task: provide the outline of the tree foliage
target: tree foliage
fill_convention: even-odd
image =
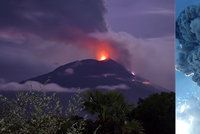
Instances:
[[[22,92],[18,94],[17,93],[16,99],[11,100],[7,100],[6,98],[1,99],[1,103],[6,101],[6,102],[9,106],[9,110],[5,108],[4,110],[0,112],[6,113],[1,118],[1,128],[0,132],[3,133],[12,133],[35,134],[42,133],[44,134],[55,133],[60,123],[60,117],[62,112],[62,108],[60,104],[59,98],[54,94],[50,96],[46,95],[46,93],[36,92]]]
[[[98,134],[103,134],[101,133],[108,134],[143,134],[143,128],[139,122],[137,121],[131,120],[133,121],[128,121],[128,115],[134,107],[126,103],[125,99],[124,98],[121,93],[116,92],[112,92],[114,91],[104,93],[99,91],[90,91],[86,93],[84,97],[84,101],[85,109],[90,113],[98,116],[98,118],[95,123],[96,123],[98,127],[94,131]]]
[[[133,117],[131,117],[141,121],[143,124],[146,134],[171,134],[175,133],[175,93],[171,92],[172,93],[163,93],[165,92],[158,94],[154,94],[150,96],[145,99],[140,99],[139,103],[138,101],[138,106],[133,111]]]
[[[107,92],[102,92],[94,90],[91,90],[82,94],[79,92],[74,95],[68,102],[62,104],[59,98],[55,93],[51,94],[48,94],[44,92],[21,92],[17,94],[16,98],[10,99],[0,95],[0,133],[5,134],[144,134],[144,132],[147,134],[174,134],[175,118],[175,102],[174,93],[164,93],[152,95],[144,99],[140,99],[136,107],[127,103],[123,95],[118,92],[111,91]],[[89,116],[85,115],[89,114]]]

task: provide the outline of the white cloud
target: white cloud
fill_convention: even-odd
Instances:
[[[23,84],[21,84],[14,82],[4,83],[0,83],[0,91],[31,91],[29,90],[34,91],[39,91],[52,92],[50,91],[55,92],[75,92],[79,89],[75,88],[64,88],[54,83],[45,84],[45,85],[42,84],[35,81],[29,81]]]
[[[191,93],[193,94],[184,98],[177,98],[176,109],[176,133],[179,134],[199,134],[200,130],[199,126],[200,124],[200,97],[199,99],[200,92],[194,92],[196,93]]]
[[[118,85],[111,86],[105,85],[100,85],[95,88],[99,89],[103,89],[112,90],[124,89],[128,89],[130,88],[126,85],[124,84],[120,84]]]
[[[147,79],[151,82],[163,87],[173,91],[175,78],[174,73],[174,60],[172,60],[175,56],[172,52],[174,51],[174,47],[172,44],[174,38],[173,36],[169,36],[157,38],[153,38],[143,39],[137,38],[128,33],[124,32],[118,32],[118,33],[111,31],[107,32],[109,33],[94,33],[90,36],[93,36],[101,40],[109,40],[114,41],[113,46],[113,48],[116,48],[120,50],[122,49],[127,51],[130,55],[128,55],[124,52],[119,54],[119,60],[122,61],[129,62],[131,67],[125,66],[129,69],[134,72],[138,75]]]
[[[141,14],[154,14],[157,15],[155,14],[166,15],[174,15],[174,11],[170,9],[162,8],[151,8],[153,9],[146,10],[142,12],[138,13]]]

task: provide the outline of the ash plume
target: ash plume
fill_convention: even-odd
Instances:
[[[178,40],[180,44],[178,51],[179,53],[177,61],[177,69],[181,71],[187,75],[192,75],[192,77],[193,81],[200,85],[200,59],[199,61],[200,55],[200,9],[200,4],[198,5],[193,5],[188,7],[183,11],[180,14],[176,21],[176,37]]]
[[[47,39],[53,38],[54,39],[60,39],[64,38],[70,40],[76,39],[75,37],[85,33],[95,32],[96,31],[103,32],[107,31],[106,24],[103,17],[106,11],[103,0],[56,0],[58,1],[52,0],[22,0],[18,1],[14,0],[2,0],[0,6],[0,28],[4,30],[11,29],[17,32],[17,31],[27,33],[33,33]]]
[[[174,63],[172,59],[174,59],[174,55],[170,53],[174,50],[173,46],[171,45],[173,40],[172,36],[165,35],[149,39],[142,39],[136,38],[130,34],[125,32],[113,32],[108,26],[105,19],[106,9],[105,0],[26,0],[1,0],[0,9],[0,76],[8,81],[19,81],[48,72],[59,66],[73,61],[91,58],[95,58],[96,49],[101,42],[107,42],[113,53],[111,58],[126,66],[130,71],[134,71],[138,74],[158,84],[171,89],[174,88],[174,71]]]
[[[84,41],[88,40],[87,34],[94,32],[106,32],[107,30],[106,24],[104,19],[104,15],[106,11],[103,0],[40,0],[22,0],[18,1],[14,0],[1,0],[0,9],[0,76],[8,80],[15,81],[20,81],[34,75],[36,75],[46,72],[43,70],[49,71],[57,66],[67,62],[91,56],[86,50]],[[74,55],[74,53],[79,53],[81,56]],[[12,68],[14,64],[15,69]]]

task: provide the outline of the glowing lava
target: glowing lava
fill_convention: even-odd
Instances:
[[[106,60],[109,59],[111,52],[111,47],[110,49],[107,45],[103,44],[104,45],[99,45],[101,46],[97,49],[96,54],[96,59],[100,61]]]
[[[105,60],[109,58],[109,55],[107,51],[103,50],[99,52],[98,51],[96,58],[97,56],[97,60],[101,61]]]
[[[102,61],[107,60],[112,58],[113,59],[117,59],[117,54],[114,48],[111,47],[113,46],[108,43],[110,42],[103,41],[101,42],[100,43],[96,45],[95,49],[94,53],[95,51],[96,58],[98,61]]]
[[[108,58],[104,55],[102,55],[99,60],[102,60],[100,61],[105,60]]]

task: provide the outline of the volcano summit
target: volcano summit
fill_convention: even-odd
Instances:
[[[127,94],[130,98],[134,97],[138,98],[139,97],[143,97],[150,94],[157,92],[163,91],[163,89],[159,87],[152,85],[146,80],[134,74],[129,71],[123,66],[115,61],[111,59],[108,59],[100,61],[92,59],[87,59],[85,60],[77,61],[69,63],[59,67],[53,71],[49,73],[32,78],[31,78],[20,83],[24,83],[30,81],[34,81],[38,82],[42,84],[46,84],[53,83],[57,84],[62,87],[67,88],[93,89],[110,90],[116,90],[120,91],[124,94]]]

